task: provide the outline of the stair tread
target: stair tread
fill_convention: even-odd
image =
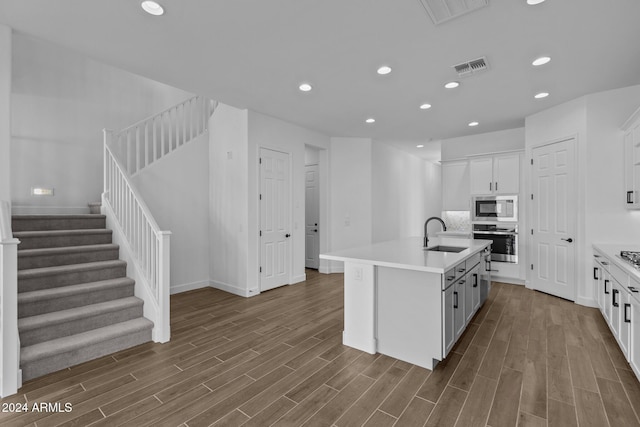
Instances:
[[[134,296],[104,302],[87,305],[69,309],[63,310],[22,318],[18,320],[18,325],[19,331],[23,332],[43,327],[72,321],[136,306],[142,305],[144,301]]]
[[[78,334],[60,338],[24,347],[21,350],[21,363],[27,363],[60,354],[80,349],[95,344],[129,334],[145,330],[151,330],[154,323],[143,317],[139,318],[96,329]]]
[[[112,230],[104,228],[99,228],[97,229],[80,229],[58,230],[44,230],[22,231],[17,231],[13,232],[13,236],[17,238],[24,237],[35,237],[58,236],[71,235],[94,234],[111,234]]]
[[[92,219],[101,219],[106,218],[106,215],[100,214],[25,214],[23,215],[12,215],[12,219],[75,219],[83,219],[87,218]]]
[[[83,252],[88,252],[119,249],[119,245],[111,243],[107,244],[101,244],[78,246],[55,247],[51,248],[46,248],[26,249],[18,251],[18,257],[24,257],[48,255],[53,255]]]
[[[66,297],[107,288],[129,285],[133,285],[135,281],[128,277],[124,277],[120,278],[104,280],[60,287],[24,292],[18,294],[18,303],[29,303],[35,301],[46,299],[53,299]]]
[[[18,271],[18,280],[23,279],[62,274],[76,272],[102,269],[103,268],[126,266],[127,262],[118,259],[116,260],[99,261],[77,264],[27,269]]]

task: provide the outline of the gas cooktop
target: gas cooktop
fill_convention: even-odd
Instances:
[[[638,269],[640,269],[640,252],[628,251],[621,251],[620,253],[620,257],[624,260],[631,264],[633,266]]]

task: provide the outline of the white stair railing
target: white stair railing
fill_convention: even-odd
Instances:
[[[102,197],[102,209],[107,218],[107,227],[113,230],[113,241],[120,245],[120,255],[128,264],[127,275],[135,280],[135,294],[144,301],[144,316],[154,322],[153,340],[157,342],[167,342],[170,337],[169,310],[170,278],[170,232],[161,230],[141,197],[132,183],[124,167],[110,149],[113,133],[105,129],[104,134],[104,189]]]
[[[0,397],[5,397],[16,393],[21,384],[21,377],[19,365],[20,361],[20,343],[18,329],[18,319],[17,298],[18,294],[17,283],[17,248],[20,241],[13,237],[11,227],[11,217],[10,206],[7,201],[0,201],[0,346]]]
[[[104,130],[104,187],[101,210],[107,216],[107,226],[113,230],[113,241],[120,245],[120,257],[127,262],[127,275],[136,281],[135,294],[144,301],[144,316],[154,322],[153,341],[166,342],[170,337],[170,232],[161,230],[130,178],[142,170],[208,130],[208,120],[219,103],[200,96],[195,96],[187,100],[118,132]]]
[[[148,118],[136,123],[114,134],[112,148],[117,149],[117,154],[126,167],[125,171],[132,176],[161,158],[169,154],[184,144],[207,131],[209,118],[217,106],[217,102],[208,99],[201,96],[195,96]]]

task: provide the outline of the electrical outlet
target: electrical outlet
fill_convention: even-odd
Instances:
[[[354,270],[354,279],[358,281],[362,281],[363,277],[363,269],[359,267],[356,267]]]

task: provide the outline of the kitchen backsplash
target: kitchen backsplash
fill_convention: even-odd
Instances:
[[[447,226],[447,230],[454,231],[458,231],[471,232],[471,215],[470,211],[442,211],[442,218]]]

